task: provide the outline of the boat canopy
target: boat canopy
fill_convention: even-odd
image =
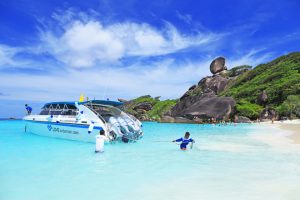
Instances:
[[[44,105],[41,112],[40,111],[40,115],[75,115],[78,110],[76,106],[75,105],[76,102],[72,101],[67,101],[63,102],[51,102]],[[107,115],[118,115],[120,114],[118,110],[114,109],[104,108],[98,106],[107,106],[107,105],[115,107],[119,106],[123,104],[122,102],[111,101],[103,100],[90,100],[92,101],[78,102],[79,105],[85,105],[93,109],[96,109],[95,112]]]
[[[124,104],[121,102],[105,100],[89,100],[91,101],[78,102],[79,106],[81,104],[87,104],[91,103],[94,104],[98,104],[114,106],[120,106]],[[52,105],[55,104],[71,105],[75,105],[75,101],[66,101],[64,102],[51,102],[44,105],[44,107],[46,107],[52,104]]]

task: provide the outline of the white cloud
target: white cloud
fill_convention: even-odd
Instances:
[[[272,53],[267,53],[260,56],[256,55],[265,49],[255,49],[257,50],[252,50],[248,53],[236,59],[228,59],[226,62],[227,67],[231,68],[234,67],[244,65],[249,65],[254,67],[260,64],[263,64],[265,61],[270,60],[271,56],[272,58]]]
[[[42,40],[47,50],[52,54],[59,60],[72,67],[90,67],[94,65],[96,61],[113,62],[121,58],[124,52],[123,44],[111,34],[103,28],[101,24],[98,22],[91,21],[85,24],[79,21],[75,21],[69,29],[65,31],[61,37],[55,37],[51,32],[47,32],[42,35]]]
[[[90,68],[83,70],[78,70],[71,68],[53,73],[41,75],[27,74],[17,74],[0,72],[1,81],[0,87],[4,93],[9,92],[10,96],[0,96],[0,99],[30,100],[43,101],[77,100],[80,93],[84,93],[91,98],[101,99],[109,97],[110,99],[123,98],[130,99],[139,96],[147,94],[154,96],[162,96],[162,98],[179,98],[191,85],[196,84],[203,77],[211,74],[209,71],[209,67],[212,57],[208,57],[204,60],[200,61],[192,61],[179,64],[173,59],[167,59],[155,62],[148,65],[144,63],[137,63],[125,68]],[[229,67],[244,64],[254,64],[259,61],[264,62],[267,56],[258,57],[252,51],[240,59],[227,59]]]
[[[64,32],[60,36],[50,31],[41,32],[42,47],[53,55],[59,60],[71,67],[79,68],[84,67],[92,67],[98,63],[117,63],[120,59],[132,56],[154,56],[170,54],[190,47],[203,45],[220,39],[221,34],[215,34],[211,33],[203,34],[199,33],[195,35],[182,35],[172,24],[166,23],[165,29],[159,30],[145,23],[140,24],[131,22],[117,23],[105,26],[102,25],[101,22],[93,20],[83,21],[75,20],[64,26]]]
[[[188,24],[191,24],[192,20],[192,16],[188,14],[182,14],[178,11],[176,11],[176,14],[178,18]]]
[[[96,12],[92,10],[89,13],[77,12],[73,9],[68,9],[65,11],[61,11],[52,14],[52,18],[57,22],[54,27],[52,22],[47,23],[40,21],[44,28],[39,27],[40,33],[40,43],[34,46],[20,47],[11,47],[0,44],[0,67],[37,68],[41,70],[45,69],[54,64],[58,67],[85,68],[91,68],[99,66],[105,67],[112,66],[121,66],[123,59],[135,57],[141,57],[146,58],[171,54],[189,48],[197,46],[205,52],[209,45],[211,47],[225,35],[207,31],[204,33],[199,32],[191,34],[183,34],[173,25],[169,22],[165,22],[165,26],[159,29],[146,23],[127,22],[107,24],[103,25],[102,21],[96,20]],[[38,59],[30,59],[30,56],[26,57],[15,57],[20,54],[26,55],[41,56],[40,63]],[[44,55],[48,55],[50,64],[43,61]],[[52,57],[60,62],[53,62]]]
[[[143,62],[139,59],[133,60],[133,64],[126,66],[120,59],[132,57],[147,57],[171,54],[188,48],[196,46],[205,52],[214,52],[216,45],[225,34],[201,33],[187,35],[180,32],[171,24],[166,22],[164,29],[158,29],[145,23],[124,22],[104,25],[99,21],[95,20],[84,14],[84,20],[74,20],[72,10],[63,19],[57,15],[53,16],[61,21],[60,25],[63,31],[59,34],[49,29],[41,32],[41,42],[38,46],[18,48],[0,45],[0,67],[8,65],[21,67],[36,66],[42,66],[50,72],[46,74],[18,74],[0,72],[1,80],[0,84],[1,92],[11,95],[0,95],[0,99],[35,100],[39,101],[66,100],[77,100],[79,94],[83,92],[91,98],[95,97],[99,99],[109,97],[113,99],[120,97],[128,99],[146,94],[168,98],[178,98],[192,85],[197,83],[203,76],[210,75],[209,65],[214,57],[208,56],[200,61],[196,59],[177,62],[173,56],[166,56],[162,60]],[[228,59],[227,66],[231,67],[243,64],[257,65],[269,58],[269,54],[259,57],[257,55],[258,51],[253,51],[237,59]],[[36,55],[46,52],[63,63],[61,71],[54,71],[60,66],[50,66],[62,63],[50,62],[42,63],[36,59],[28,60],[14,59],[19,52],[26,52]],[[86,68],[81,70],[77,68]]]
[[[77,71],[79,70],[70,69],[66,72],[57,72],[57,74],[38,75],[24,74],[21,76],[17,74],[0,73],[1,78],[0,87],[11,93],[9,97],[3,96],[2,99],[26,99],[43,101],[60,100],[76,100],[81,92],[85,93],[91,98],[95,97],[99,99],[109,97],[114,100],[119,97],[126,98],[131,98],[147,94],[155,96],[163,96],[163,98],[178,98],[189,87],[193,84],[198,82],[202,76],[208,73],[208,62],[190,63],[186,63],[181,65],[177,65],[171,59],[161,62],[157,62],[150,66],[142,67],[138,63],[128,68],[119,69],[115,68],[96,68]],[[205,65],[205,68],[200,67]]]
[[[8,66],[15,66],[19,64],[19,62],[16,62],[14,59],[14,57],[17,53],[21,51],[21,49],[20,48],[12,47],[5,45],[0,45],[0,67],[3,66],[7,65]]]

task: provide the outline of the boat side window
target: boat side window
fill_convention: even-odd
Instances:
[[[73,110],[69,109],[67,110],[63,110],[61,113],[61,115],[68,115],[73,116],[77,115],[76,110]]]
[[[58,110],[52,110],[51,112],[50,110],[50,115],[60,115],[62,111]]]
[[[68,110],[63,110],[61,113],[61,115],[70,115],[70,111]]]
[[[39,115],[48,115],[49,114],[49,110],[42,110]]]
[[[50,105],[48,104],[44,106],[43,106],[41,111],[39,115],[49,115],[49,111]]]
[[[61,115],[76,116],[78,110],[75,105],[65,104],[48,104],[43,107],[41,113],[40,111],[40,115]]]
[[[73,110],[77,110],[76,106],[74,105],[67,105],[67,108]]]

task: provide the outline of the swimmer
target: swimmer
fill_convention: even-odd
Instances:
[[[176,140],[171,141],[174,142],[181,142],[180,147],[181,150],[185,150],[187,149],[187,145],[191,142],[192,144],[196,142],[191,138],[188,137],[190,137],[190,133],[188,132],[186,132],[184,137],[180,138]],[[191,147],[192,149],[192,146]]]

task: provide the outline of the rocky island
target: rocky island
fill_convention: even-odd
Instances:
[[[278,58],[268,63],[259,65],[254,67],[247,65],[233,67],[229,70],[226,65],[226,59],[223,57],[219,57],[213,60],[210,65],[211,76],[204,77],[196,84],[192,86],[178,99],[161,101],[159,97],[143,96],[129,101],[122,99],[118,100],[124,102],[123,109],[141,120],[146,121],[174,122],[183,123],[204,123],[216,121],[250,122],[254,120],[265,121],[300,117],[300,52],[295,52]]]

